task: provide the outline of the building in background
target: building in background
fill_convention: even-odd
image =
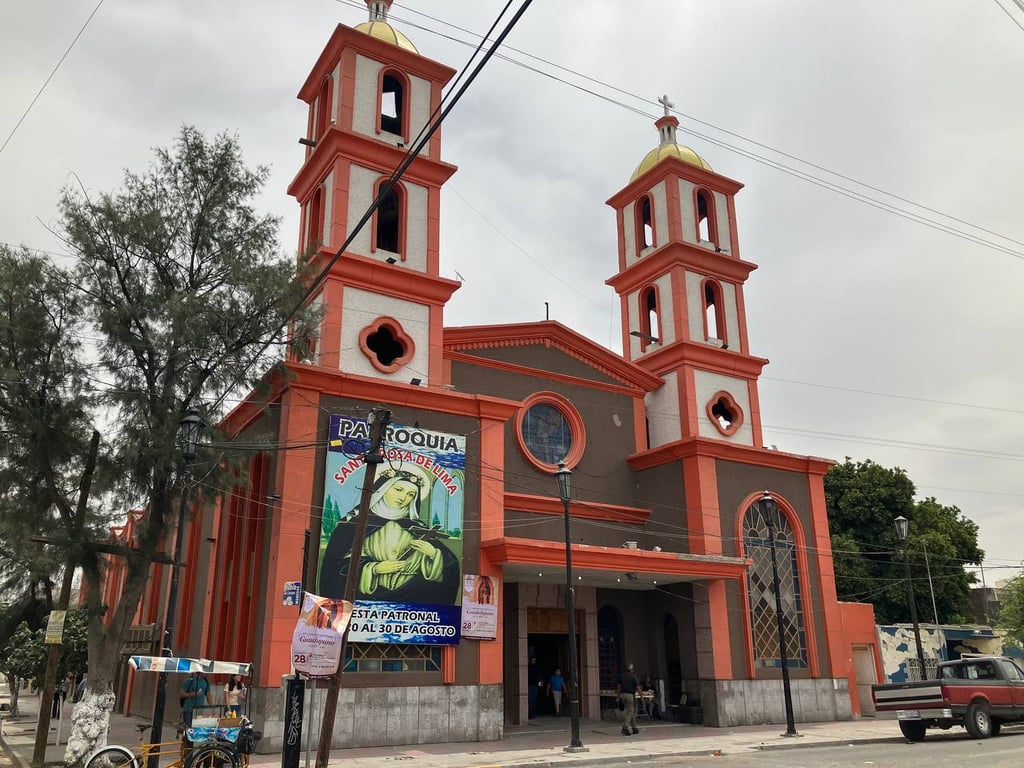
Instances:
[[[240,451],[251,451],[244,480],[233,492],[205,500],[190,518],[176,649],[193,655],[255,662],[251,701],[267,748],[279,748],[283,731],[281,679],[291,672],[290,641],[299,610],[282,597],[297,579],[335,593],[347,567],[345,526],[351,523],[370,408],[383,403],[393,414],[373,510],[361,594],[379,609],[359,614],[334,729],[335,746],[486,740],[527,719],[528,660],[535,656],[543,672],[568,668],[563,511],[553,474],[562,460],[574,471],[571,510],[581,710],[583,717],[599,719],[626,663],[657,680],[665,707],[700,704],[704,723],[718,727],[785,720],[767,521],[759,500],[767,489],[778,504],[780,590],[797,721],[844,719],[861,712],[864,687],[878,680],[879,652],[871,607],[837,602],[823,483],[830,461],[766,449],[762,437],[757,381],[766,362],[749,348],[743,286],[757,265],[743,259],[734,199],[741,187],[676,140],[677,119],[665,108],[654,149],[638,147],[639,165],[608,201],[618,225],[606,282],[621,300],[621,355],[555,321],[446,328],[444,306],[461,284],[440,275],[440,190],[457,169],[444,161],[439,130],[337,261],[332,259],[437,108],[454,69],[421,56],[407,37],[387,23],[388,0],[372,0],[367,23],[336,27],[298,94],[309,107],[305,158],[288,190],[302,208],[299,252],[328,276],[313,301],[323,312],[311,362],[291,362],[227,416],[222,426]],[[165,573],[144,600],[138,622],[158,621]],[[151,712],[150,690],[124,688],[132,711]],[[459,621],[468,588],[474,621]],[[303,575],[305,531],[312,542]]]

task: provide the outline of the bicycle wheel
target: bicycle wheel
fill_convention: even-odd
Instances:
[[[125,747],[113,745],[101,748],[91,755],[85,764],[85,768],[137,768],[138,764],[135,754]]]
[[[237,751],[228,745],[220,744],[204,744],[193,749],[186,758],[182,768],[239,768],[239,761]]]

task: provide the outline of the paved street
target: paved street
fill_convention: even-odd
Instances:
[[[848,768],[863,766],[874,768],[966,768],[974,765],[989,768],[1024,768],[1024,729],[1005,729],[1000,737],[980,741],[968,738],[961,728],[939,736],[929,735],[924,742],[914,743],[899,741],[892,743],[854,743],[842,746],[775,749],[737,753],[725,753],[714,758],[715,768]],[[655,759],[645,763],[652,768],[675,765],[684,768],[708,765],[708,757],[687,756]],[[636,767],[636,760],[616,760],[603,763],[610,768]]]

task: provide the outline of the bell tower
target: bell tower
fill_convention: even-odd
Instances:
[[[665,380],[665,384],[647,398],[649,448],[684,439],[701,437],[763,447],[756,381],[767,360],[749,354],[743,284],[757,265],[741,260],[733,198],[743,185],[717,173],[691,149],[676,142],[678,119],[669,112],[674,105],[663,95],[664,115],[655,122],[660,142],[638,165],[627,185],[607,202],[617,213],[619,272],[606,282],[620,295],[624,356]]]
[[[300,141],[306,148],[304,162],[288,189],[301,206],[299,252],[318,274],[355,228],[440,104],[443,88],[456,71],[421,55],[409,39],[387,22],[391,0],[367,0],[369,20],[352,28],[338,24],[297,96],[309,106],[308,121]],[[457,168],[441,160],[441,136],[437,131],[332,267],[314,302],[324,314],[318,333],[312,340],[315,365],[346,373],[407,383],[414,379],[428,386],[442,384],[442,316],[444,305],[460,284],[439,275],[440,189]]]

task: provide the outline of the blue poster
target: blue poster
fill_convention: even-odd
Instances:
[[[460,638],[461,618],[465,460],[465,437],[412,427],[388,425],[383,444],[384,461],[377,465],[360,563],[355,606],[348,638],[356,642],[431,644],[457,644]],[[366,467],[363,456],[369,447],[370,424],[364,419],[332,414],[326,458],[325,488],[320,543],[318,595],[343,598],[352,558],[352,547]]]

